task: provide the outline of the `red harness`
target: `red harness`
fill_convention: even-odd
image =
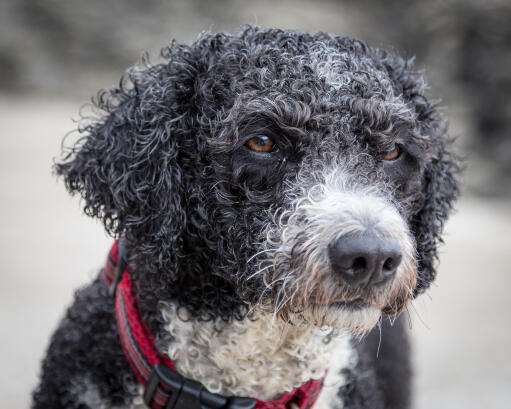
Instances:
[[[148,407],[155,409],[290,409],[292,402],[298,409],[310,409],[315,402],[322,387],[323,379],[311,380],[290,392],[285,393],[277,399],[269,401],[263,401],[256,398],[234,397],[226,397],[207,391],[205,387],[198,382],[179,375],[173,363],[168,357],[161,354],[154,346],[155,340],[153,335],[142,319],[132,288],[126,261],[126,250],[121,238],[121,245],[117,239],[111,249],[102,273],[104,279],[111,287],[112,294],[115,294],[115,314],[122,347],[125,355],[138,381],[145,387],[144,396],[144,401]]]

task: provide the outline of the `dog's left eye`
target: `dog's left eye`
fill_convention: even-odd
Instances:
[[[380,155],[383,160],[386,161],[392,161],[398,159],[401,154],[402,150],[401,149],[398,145],[394,145],[396,146],[392,150],[384,151],[380,151]]]
[[[256,152],[271,152],[275,145],[275,142],[269,137],[265,135],[256,135],[248,140],[245,145],[250,149]]]

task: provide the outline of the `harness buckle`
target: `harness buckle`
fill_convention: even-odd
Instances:
[[[156,364],[153,369],[152,373],[145,389],[143,397],[144,402],[149,408],[164,409],[254,409],[256,402],[253,398],[237,397],[226,397],[207,391],[201,383],[184,377],[163,364]]]

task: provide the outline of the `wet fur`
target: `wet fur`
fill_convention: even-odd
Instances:
[[[117,87],[99,94],[96,104],[101,115],[87,119],[79,129],[83,136],[55,167],[70,192],[82,195],[87,215],[100,219],[111,236],[125,235],[128,241],[131,273],[143,316],[157,337],[160,349],[170,348],[173,335],[161,306],[170,305],[186,310],[186,322],[207,328],[216,323],[222,327],[246,323],[257,305],[278,320],[329,326],[356,336],[368,331],[378,320],[381,310],[392,317],[404,307],[407,298],[423,292],[435,277],[436,252],[444,222],[457,195],[457,159],[451,152],[445,125],[432,103],[425,98],[423,76],[412,68],[412,63],[391,52],[371,48],[359,41],[321,33],[313,35],[292,31],[271,30],[249,27],[238,35],[203,33],[191,47],[174,43],[162,51],[163,63],[141,65],[128,70]],[[283,275],[290,258],[281,232],[290,227],[305,193],[317,186],[327,186],[328,174],[343,173],[346,183],[332,194],[354,193],[359,198],[365,194],[386,209],[383,213],[399,220],[400,230],[393,232],[386,220],[383,233],[397,236],[405,246],[408,262],[383,294],[358,292],[354,294],[340,283],[337,294],[327,294],[321,285],[327,277],[324,269],[303,282],[303,274],[294,274],[291,294],[270,283]],[[77,385],[88,384],[106,406],[131,407],[139,392],[117,339],[112,303],[105,284],[99,281],[80,291],[52,340],[43,367],[41,383],[34,394],[34,408],[84,408]],[[407,339],[400,318],[392,328],[384,318],[380,343],[378,328],[361,341],[352,339],[357,364],[344,366],[337,401],[347,409],[409,407],[409,369]],[[340,321],[341,307],[308,308],[307,293],[319,300],[362,298],[369,303],[366,309],[349,313]],[[279,147],[277,154],[255,156],[243,146],[248,139],[259,132],[274,137]],[[405,151],[393,164],[383,163],[378,153],[398,143]],[[358,331],[342,322],[362,322]],[[319,219],[332,208],[319,206]],[[329,198],[312,198],[309,203],[320,203]],[[298,262],[297,273],[303,266],[294,255],[291,262]],[[261,267],[274,266],[261,275]],[[363,315],[375,308],[372,317]],[[302,235],[294,235],[295,245]]]

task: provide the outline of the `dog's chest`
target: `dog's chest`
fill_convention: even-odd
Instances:
[[[180,311],[178,315],[174,306],[168,305],[162,311],[171,340],[165,350],[181,374],[201,382],[212,392],[228,395],[257,397],[262,400],[271,400],[311,379],[320,379],[328,368],[328,375],[324,382],[325,386],[316,406],[318,409],[335,397],[337,389],[345,383],[339,370],[354,365],[353,350],[347,337],[333,336],[329,330],[302,325],[291,325],[282,323],[269,314],[257,313],[252,318],[229,323],[201,322],[193,320],[180,319],[186,312]]]

